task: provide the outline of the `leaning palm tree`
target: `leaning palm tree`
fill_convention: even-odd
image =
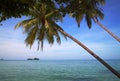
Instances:
[[[106,28],[108,27],[106,27],[101,23],[99,22],[98,17],[101,19],[105,18],[104,17],[104,15],[101,11],[103,10],[99,7],[97,6],[102,5],[106,4],[105,3],[105,0],[70,0],[68,3],[71,5],[66,6],[66,8],[68,12],[71,16],[75,18],[78,24],[79,27],[80,25],[80,23],[83,18],[85,18],[86,21],[89,28],[91,28],[92,24],[92,20],[96,23],[107,32],[114,38],[119,42],[120,42],[120,38],[118,37],[109,30]]]
[[[113,73],[118,77],[120,78],[120,74],[114,69],[103,60],[87,47],[79,41],[67,33],[57,24],[55,23],[60,20],[61,20],[63,16],[62,15],[60,11],[59,13],[59,11],[56,7],[54,3],[55,2],[49,1],[46,2],[44,1],[42,2],[37,3],[34,7],[30,9],[29,16],[30,18],[26,20],[22,21],[15,26],[15,28],[22,27],[23,27],[25,32],[27,33],[27,37],[25,41],[27,45],[31,45],[29,46],[31,47],[36,39],[38,42],[38,48],[39,50],[39,45],[40,43],[42,50],[43,48],[44,40],[46,40],[50,43],[48,44],[53,44],[54,42],[55,37],[57,41],[59,43],[61,42],[59,34],[61,33],[65,38],[67,37],[69,38],[78,44],[83,48],[90,54],[94,57],[106,67]]]

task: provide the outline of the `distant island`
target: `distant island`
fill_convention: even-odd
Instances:
[[[4,60],[2,57],[0,60]]]
[[[26,60],[39,60],[39,58],[29,58]]]

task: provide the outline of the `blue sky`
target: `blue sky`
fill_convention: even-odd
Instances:
[[[24,59],[37,57],[44,60],[48,60],[67,59],[94,59],[93,57],[82,48],[76,44],[76,43],[69,39],[65,40],[64,38],[61,39],[62,41],[61,45],[56,44],[56,41],[55,44],[51,46],[47,43],[44,44],[44,48],[43,52],[41,51],[37,51],[37,43],[34,44],[31,49],[25,45],[24,41],[26,36],[23,32],[21,28],[20,28],[16,30],[14,28],[15,24],[25,19],[25,17],[21,17],[23,18],[17,19],[12,18],[4,22],[1,23],[4,25],[0,26],[0,58],[9,59]],[[88,28],[85,21],[84,20],[81,22],[81,26],[82,27],[78,28],[76,23],[73,19],[68,16],[67,15],[62,23],[59,23],[67,33],[71,34],[72,36],[76,38],[88,47],[93,51],[99,56],[104,59],[120,59],[120,43],[118,42],[107,33],[95,23],[94,22],[91,29],[88,29]],[[106,4],[103,8],[104,16],[105,14],[104,20],[101,21],[105,26],[115,34],[119,37],[120,37],[120,15],[119,17],[120,11],[119,12],[120,6],[120,0],[106,0]]]

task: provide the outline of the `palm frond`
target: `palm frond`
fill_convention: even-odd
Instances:
[[[104,15],[100,10],[96,9],[96,13],[99,18],[102,19],[104,18]]]
[[[91,17],[90,19],[89,15],[86,15],[86,19],[85,17],[88,27],[91,28],[92,22]]]
[[[105,5],[105,0],[97,0],[101,5]]]
[[[30,49],[33,44],[36,37],[36,33],[38,32],[36,32],[38,29],[37,25],[36,27],[32,28],[30,32],[29,34],[28,32],[28,35],[26,39],[25,38],[25,42],[27,46],[30,45]]]
[[[39,43],[41,43],[41,49],[43,52],[43,46],[44,48],[43,44],[44,46],[44,41],[43,40]]]
[[[25,27],[23,26],[29,22],[30,21],[34,19],[26,19],[28,20],[24,20],[16,24],[14,28],[17,29],[19,27]]]
[[[23,27],[25,32],[26,32],[30,31],[28,30],[32,28],[31,27],[35,25],[37,20],[38,19],[29,19],[25,20],[19,23],[15,26],[15,29],[19,27]]]
[[[80,23],[82,20],[84,16],[84,14],[78,14],[76,15],[76,19],[78,26],[79,27],[80,27]]]

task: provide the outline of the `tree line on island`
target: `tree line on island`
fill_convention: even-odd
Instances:
[[[120,78],[120,73],[117,71],[107,63],[95,53],[81,42],[66,32],[57,24],[57,22],[61,22],[64,18],[66,15],[70,15],[75,20],[80,28],[80,24],[83,19],[85,19],[88,26],[88,28],[90,28],[92,27],[92,23],[93,21],[96,23],[106,31],[112,36],[120,43],[120,38],[118,37],[109,30],[102,24],[99,21],[99,19],[103,19],[104,17],[104,15],[101,8],[100,7],[105,4],[105,0],[9,0],[1,0],[0,3],[0,22],[4,21],[12,17],[19,18],[17,17],[27,16],[27,19],[20,22],[14,28],[23,27],[24,31],[27,35],[26,39],[25,40],[26,45],[30,47],[30,49],[36,40],[38,43],[38,49],[39,51],[39,46],[40,44],[42,51],[43,49],[44,41],[46,41],[47,40],[50,45],[54,44],[55,39],[59,45],[61,43],[60,34],[66,39],[69,38],[75,42],[79,45],[100,62],[108,69],[119,78]]]

